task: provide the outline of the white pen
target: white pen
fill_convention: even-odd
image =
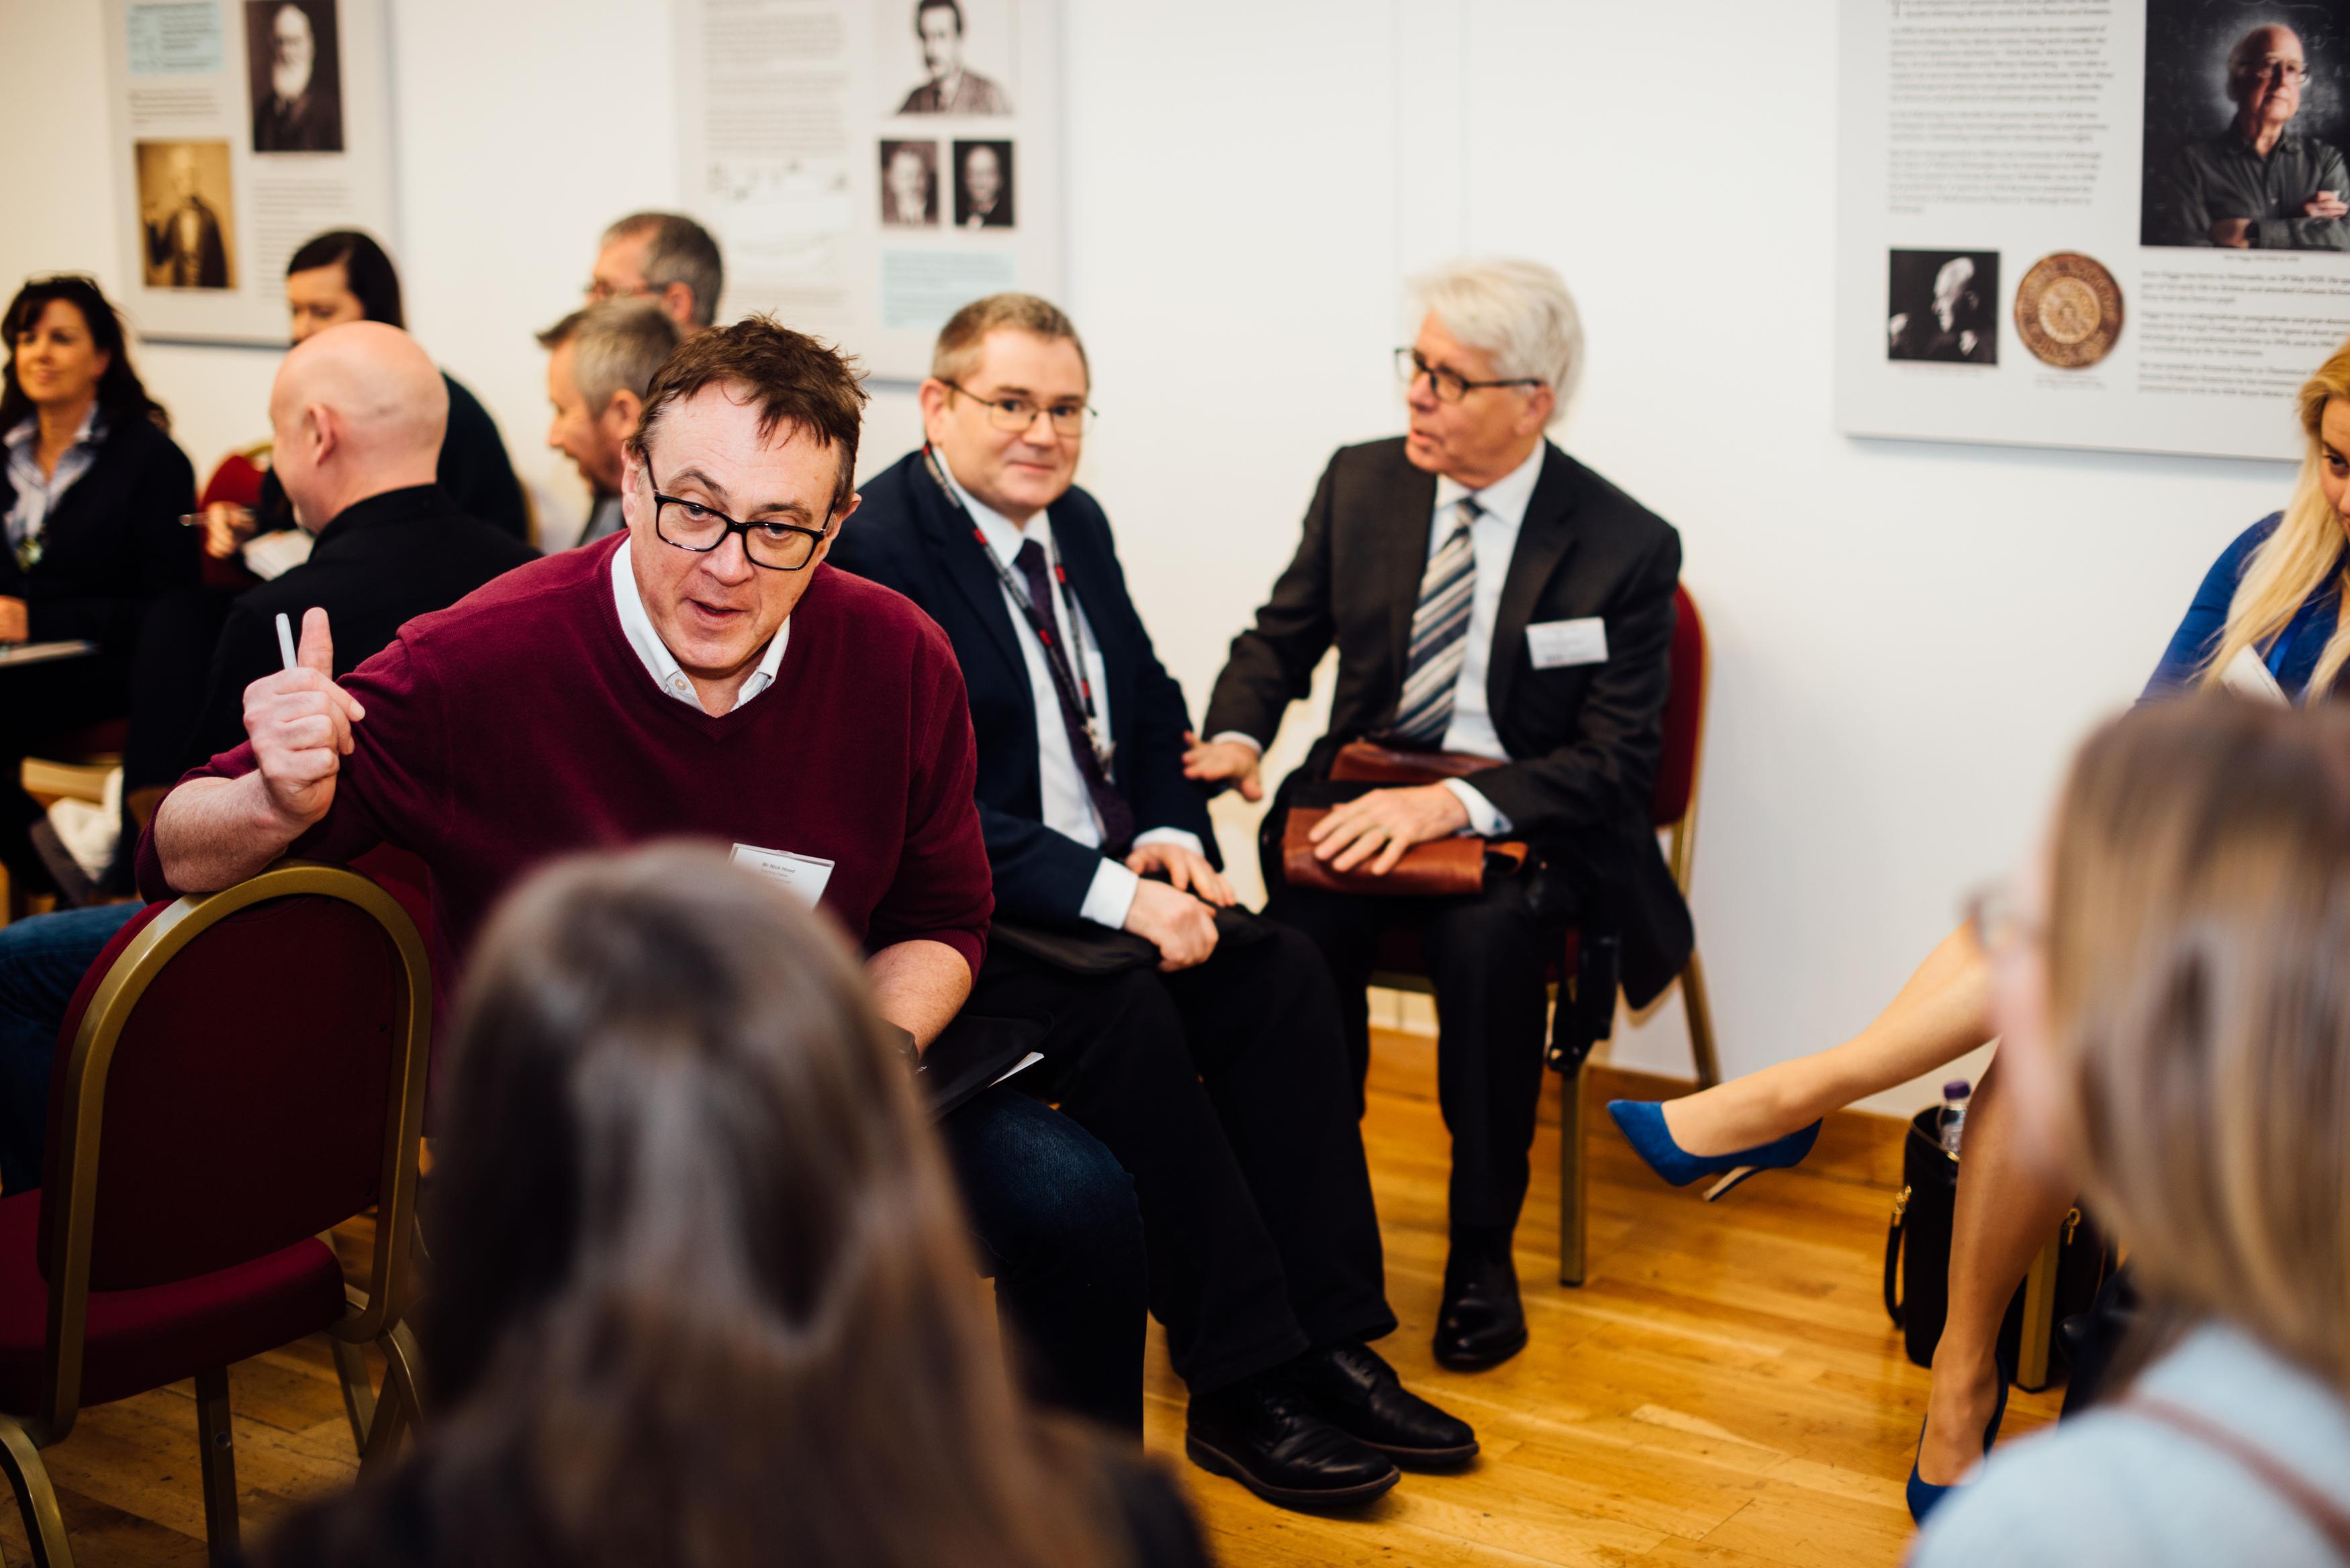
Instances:
[[[296,649],[290,622],[286,612],[278,612],[276,617],[276,628],[285,669],[289,671],[298,668]]]

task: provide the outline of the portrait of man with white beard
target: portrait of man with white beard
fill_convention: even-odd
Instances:
[[[253,151],[256,153],[338,152],[344,150],[334,0],[248,0],[246,6],[249,71],[253,106]]]

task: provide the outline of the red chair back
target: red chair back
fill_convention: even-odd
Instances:
[[[421,944],[401,908],[375,884],[338,868],[286,864],[224,893],[143,910],[93,967],[69,1009],[53,1085],[38,1251],[50,1276],[77,1184],[89,1196],[88,1289],[110,1292],[175,1282],[255,1260],[326,1230],[376,1202],[401,1135],[387,1136],[396,1105],[412,1123],[420,1098],[431,987]]]
[[[204,485],[198,501],[199,509],[224,503],[252,508],[259,500],[265,472],[255,460],[255,454],[266,449],[258,447],[247,452],[233,452],[222,459]]]
[[[1701,618],[1685,587],[1677,587],[1675,600],[1676,619],[1669,652],[1670,687],[1662,720],[1662,747],[1652,792],[1652,822],[1659,828],[1671,826],[1689,815],[1692,803],[1699,763],[1707,686],[1707,646]]]

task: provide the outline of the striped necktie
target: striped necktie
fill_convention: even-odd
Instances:
[[[1412,622],[1406,673],[1392,735],[1397,741],[1433,748],[1440,745],[1451,720],[1455,690],[1464,663],[1476,574],[1471,524],[1484,510],[1472,494],[1456,503],[1449,533],[1426,566]]]

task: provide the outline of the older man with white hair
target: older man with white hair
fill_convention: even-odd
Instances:
[[[2291,26],[2266,23],[2251,29],[2232,47],[2227,60],[2227,94],[2237,109],[2230,127],[2214,137],[2182,147],[2174,161],[2148,244],[2287,250],[2350,250],[2350,172],[2338,148],[2290,129],[2303,104],[2309,69],[2303,42]]]
[[[1686,961],[1690,924],[1647,819],[1659,754],[1680,551],[1675,529],[1544,439],[1570,400],[1582,366],[1582,333],[1573,297],[1552,268],[1526,260],[1453,264],[1416,282],[1424,314],[1414,344],[1396,352],[1409,416],[1406,436],[1341,449],[1327,466],[1306,516],[1301,545],[1220,675],[1186,772],[1261,798],[1260,756],[1334,643],[1339,659],[1329,730],[1284,785],[1267,821],[1269,913],[1314,937],[1337,981],[1358,1085],[1368,1062],[1367,986],[1383,933],[1402,924],[1422,930],[1440,1011],[1439,1097],[1452,1138],[1451,1245],[1434,1349],[1454,1369],[1490,1367],[1517,1353],[1528,1337],[1512,1259],[1544,1059],[1545,977],[1570,922],[1582,929],[1581,1007],[1561,1007],[1555,1042],[1573,1059],[1607,1031],[1618,975],[1636,1004],[1661,991]],[[1529,868],[1466,894],[1397,896],[1384,880],[1413,846],[1466,833],[1527,841],[1535,852]],[[1284,879],[1279,841],[1289,807],[1330,808],[1311,832],[1315,873]],[[1430,780],[1381,788],[1331,781],[1342,748],[1364,741],[1382,749],[1386,776]]]

